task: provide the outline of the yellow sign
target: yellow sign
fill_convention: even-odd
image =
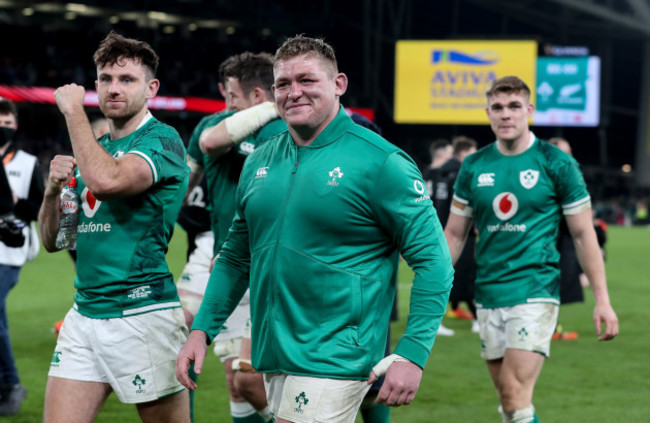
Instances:
[[[537,43],[533,41],[398,41],[396,45],[396,63],[394,120],[398,123],[429,124],[487,124],[485,90],[493,80],[509,75],[515,75],[522,79],[531,89],[531,103],[535,102]]]

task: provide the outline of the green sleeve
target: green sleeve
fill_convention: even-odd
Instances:
[[[458,200],[462,200],[461,202],[466,205],[473,208],[471,200],[471,172],[468,170],[470,161],[469,158],[466,158],[461,166],[460,170],[453,188],[454,193],[454,197]]]
[[[204,166],[204,160],[205,156],[200,148],[199,142],[201,133],[206,129],[212,126],[215,126],[222,121],[222,120],[235,113],[230,111],[223,111],[205,117],[201,120],[194,130],[189,141],[187,151],[189,158],[199,165]]]
[[[199,142],[200,136],[203,130],[205,129],[207,121],[210,117],[203,118],[195,128],[189,140],[187,152],[190,159],[199,165],[204,167],[204,157],[203,153],[200,149]]]
[[[185,148],[179,134],[172,128],[163,124],[158,124],[135,140],[126,154],[135,154],[145,159],[150,166],[153,174],[154,184],[161,182],[172,181],[180,181],[184,180],[189,172],[185,157],[186,153]]]
[[[423,367],[428,359],[442,317],[445,313],[453,278],[453,269],[449,252],[440,223],[426,189],[420,173],[413,161],[401,151],[390,155],[378,175],[372,200],[376,217],[404,258],[415,273],[410,300],[410,307],[406,330],[394,352]]]
[[[558,200],[562,206],[570,205],[589,198],[589,194],[583,176],[575,159],[567,155],[558,165],[551,167],[553,171],[557,188]]]
[[[237,154],[244,156],[250,155],[254,149],[259,147],[272,138],[287,130],[286,122],[279,118],[273,120],[254,133],[245,138],[242,142],[237,145],[236,150]]]
[[[240,191],[246,184],[240,182],[237,194],[237,209],[227,238],[219,252],[219,256],[211,273],[200,309],[191,328],[204,331],[208,336],[210,340],[217,336],[223,324],[239,303],[249,285],[250,254],[247,222],[243,217],[240,199],[241,195]]]

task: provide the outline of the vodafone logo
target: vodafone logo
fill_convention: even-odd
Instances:
[[[82,206],[84,213],[88,218],[92,218],[95,214],[101,205],[101,201],[97,200],[91,192],[90,192],[86,186],[82,192],[81,196]]]
[[[429,200],[430,202],[430,198],[428,195],[424,185],[421,181],[416,179],[413,185],[414,189],[419,196],[419,197],[414,200],[414,201],[419,203],[420,202]]]
[[[515,195],[509,192],[505,192],[497,195],[494,199],[492,205],[496,216],[500,219],[505,221],[511,218],[517,213],[518,209],[518,201]]]
[[[422,182],[418,180],[415,180],[414,183],[414,188],[417,193],[421,195],[423,195],[425,192],[425,188]]]

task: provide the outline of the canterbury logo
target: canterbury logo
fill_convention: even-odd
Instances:
[[[263,178],[267,177],[269,167],[261,167],[257,169],[256,174],[256,179]]]
[[[494,178],[495,174],[493,173],[484,173],[479,175],[478,180],[478,185],[479,187],[484,186],[494,186]]]
[[[249,142],[242,142],[240,145],[240,151],[246,155],[248,155],[252,153],[255,149],[255,145]]]

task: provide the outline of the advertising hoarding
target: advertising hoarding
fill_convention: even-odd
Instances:
[[[537,99],[533,121],[536,126],[598,126],[600,111],[600,71],[601,65],[599,57],[592,56],[588,57],[538,57],[536,87]]]
[[[397,41],[396,46],[396,65],[394,119],[396,123],[430,124],[487,124],[485,91],[488,85],[494,80],[507,75],[516,75],[529,84],[534,92],[537,45],[536,41]],[[535,95],[533,91],[531,101],[535,103]]]

